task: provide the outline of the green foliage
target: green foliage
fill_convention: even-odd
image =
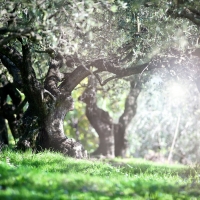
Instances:
[[[155,159],[167,159],[169,155],[177,124],[178,115],[180,118],[180,123],[178,129],[178,136],[175,143],[175,147],[173,151],[173,161],[180,162],[186,164],[195,162],[199,163],[199,142],[200,138],[198,133],[199,128],[199,114],[200,107],[199,100],[200,96],[198,91],[194,82],[190,80],[184,80],[172,77],[166,71],[161,69],[155,73],[154,73],[144,85],[143,91],[142,91],[138,100],[138,111],[128,130],[129,134],[128,138],[130,145],[130,151],[132,156],[143,157],[147,157],[149,156]],[[153,150],[155,154],[159,158],[155,158],[151,150]],[[180,74],[183,76],[183,72]]]
[[[200,171],[198,167],[192,168],[181,166],[171,166],[149,162],[142,160],[133,159],[123,160],[120,159],[100,161],[94,160],[79,160],[63,157],[62,154],[46,152],[38,154],[32,154],[31,152],[19,153],[6,150],[0,153],[0,199],[117,199],[157,199],[161,200],[170,199],[185,199],[198,198],[200,194],[198,189],[199,185],[199,179],[198,175]]]
[[[139,60],[144,62],[153,56],[165,53],[166,49],[173,47],[180,50],[184,50],[190,46],[190,47],[194,45],[198,36],[198,28],[192,25],[192,23],[185,19],[176,18],[178,19],[172,18],[166,14],[166,10],[169,8],[170,2],[168,1],[151,1],[152,5],[156,6],[144,6],[146,1],[129,1],[125,1],[128,5],[124,14],[122,11],[118,20],[120,22],[119,27],[123,29],[126,33],[126,39],[132,43],[132,47],[134,50],[132,56],[134,62]],[[137,32],[138,24],[138,19],[141,26],[141,33],[137,38],[135,34]],[[147,28],[148,32],[143,32],[142,28]],[[192,33],[193,37],[189,34]]]

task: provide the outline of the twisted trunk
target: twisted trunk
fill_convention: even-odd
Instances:
[[[110,117],[108,113],[103,110],[99,108],[98,108],[96,104],[90,105],[87,104],[86,109],[86,115],[91,124],[98,134],[99,136],[99,145],[97,149],[91,154],[94,155],[98,155],[103,154],[101,155],[111,158],[115,157],[114,156],[114,129],[113,131],[114,126]]]
[[[28,148],[36,148],[37,151],[48,149],[61,152],[67,155],[80,158],[86,155],[81,144],[77,143],[75,140],[67,138],[64,133],[63,124],[65,116],[73,107],[73,103],[70,90],[68,88],[73,88],[75,85],[69,81],[60,88],[58,83],[62,81],[64,75],[59,70],[63,64],[62,56],[58,53],[55,57],[51,59],[48,72],[43,85],[42,83],[38,81],[33,66],[32,68],[31,53],[30,48],[28,44],[22,45],[22,55],[14,48],[10,46],[2,46],[0,56],[2,63],[13,77],[15,86],[24,93],[29,104],[28,108],[24,114],[18,129],[21,135],[17,144],[18,148],[25,150]],[[73,87],[69,87],[71,83]],[[68,79],[73,77],[69,76]]]
[[[136,113],[137,103],[137,98],[141,90],[141,84],[136,81],[132,81],[131,84],[130,91],[126,99],[124,112],[121,116],[118,124],[114,124],[112,119],[109,115],[109,113],[103,110],[97,106],[96,89],[94,77],[90,77],[87,88],[79,98],[79,100],[83,101],[86,105],[86,115],[90,123],[96,131],[99,137],[99,145],[97,149],[91,155],[99,155],[101,154],[108,157],[125,157],[127,149],[127,142],[125,137],[126,135],[126,130],[129,124]]]
[[[88,85],[86,89],[83,94],[78,99],[86,103],[86,115],[90,123],[96,131],[99,136],[99,144],[98,148],[90,155],[102,155],[106,157],[113,158],[114,156],[114,129],[113,131],[114,126],[112,120],[112,119],[109,115],[109,113],[103,110],[97,106],[96,91],[96,82],[95,77],[90,76],[89,80]]]
[[[98,70],[95,72],[96,76],[103,71],[108,71],[117,75],[127,76],[133,73],[141,72],[142,68],[134,67],[133,72],[126,69],[118,68],[111,62],[104,62],[101,58],[93,61],[84,66],[79,60],[76,64],[77,68],[70,73],[64,74],[60,72],[61,67],[67,63],[62,60],[67,59],[58,52],[54,52],[51,56],[48,72],[43,83],[38,80],[31,61],[31,50],[28,43],[23,43],[22,39],[19,38],[22,48],[21,54],[13,47],[9,45],[4,45],[0,46],[0,56],[2,63],[8,70],[11,75],[12,75],[15,87],[24,93],[29,106],[23,117],[22,122],[19,129],[21,134],[23,133],[18,142],[18,147],[22,149],[38,147],[36,148],[40,150],[45,149],[51,149],[72,156],[81,157],[84,153],[83,147],[78,143],[72,139],[68,139],[65,135],[63,129],[63,121],[65,116],[69,111],[72,108],[71,93],[80,82],[82,80],[90,74],[89,66],[95,66]],[[96,101],[88,106],[87,114],[93,126],[97,131],[99,135],[100,141],[99,147],[95,153],[102,152],[103,155],[110,157],[114,157],[114,132],[116,129],[108,113],[95,106]],[[74,64],[68,63],[69,67],[74,67]],[[37,139],[37,144],[34,143],[36,137]],[[144,63],[143,69],[147,66]],[[119,125],[119,130],[121,130]]]
[[[125,104],[124,113],[120,116],[119,121],[115,128],[115,156],[120,157],[125,157],[126,155],[127,150],[128,146],[126,138],[125,139],[126,134],[126,130],[128,127],[128,126],[135,115],[136,114],[137,104],[137,99],[140,93],[141,89],[141,83],[137,81],[132,81],[130,84],[130,91],[126,99]]]
[[[63,125],[64,119],[66,115],[69,111],[73,109],[73,100],[71,96],[65,94],[61,94],[53,104],[53,106],[41,124],[42,129],[41,129],[38,141],[38,149],[50,149],[54,151],[58,151],[61,152],[66,155],[78,158],[86,157],[87,156],[85,151],[84,150],[82,145],[74,140],[75,139],[70,139],[65,136],[64,131]]]

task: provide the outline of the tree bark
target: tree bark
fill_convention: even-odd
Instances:
[[[127,142],[125,137],[127,128],[132,119],[136,113],[137,103],[137,98],[141,90],[141,84],[137,81],[132,81],[131,84],[130,91],[126,99],[124,112],[121,116],[118,124],[114,124],[112,119],[109,115],[109,113],[101,109],[97,106],[96,89],[94,77],[90,77],[87,88],[86,89],[79,99],[85,103],[86,103],[86,115],[90,123],[96,131],[99,137],[99,145],[97,149],[91,155],[99,155],[101,154],[108,157],[125,157],[127,149]]]
[[[98,148],[90,155],[102,155],[106,157],[113,158],[114,156],[114,125],[110,116],[109,117],[109,113],[101,109],[97,106],[96,93],[96,87],[95,78],[91,76],[89,79],[88,85],[86,89],[83,94],[78,99],[86,103],[86,115],[90,123],[96,131],[99,136],[99,144]]]
[[[63,59],[66,59],[58,52],[54,54],[51,58],[49,69],[43,84],[37,80],[35,72],[32,66],[31,55],[31,51],[28,44],[22,44],[22,55],[13,47],[4,45],[0,47],[0,56],[2,63],[8,70],[11,75],[12,75],[15,87],[22,91],[24,93],[29,104],[29,107],[24,114],[20,128],[20,133],[23,133],[18,142],[18,147],[24,150],[28,148],[34,148],[35,145],[38,150],[49,149],[59,151],[70,156],[81,157],[85,155],[82,145],[73,140],[66,137],[63,130],[63,122],[65,115],[73,108],[72,103],[71,92],[81,80],[88,76],[90,73],[89,67],[93,65],[98,68],[99,72],[107,70],[106,66],[101,66],[102,62],[98,60],[85,66],[78,62],[78,67],[72,72],[68,74],[64,74],[60,72],[60,68],[64,65]],[[93,153],[96,154],[100,152],[104,155],[110,157],[114,157],[115,154],[114,149],[114,132],[116,128],[109,114],[96,106],[96,97],[92,99],[94,102],[88,106],[86,113],[91,122],[92,126],[99,132],[100,140],[99,148]],[[113,64],[105,63],[117,76],[122,69],[117,69]],[[126,69],[122,75],[128,75],[128,71]],[[120,130],[122,129],[120,124],[117,129]],[[94,116],[90,118],[92,112]],[[98,118],[99,120],[94,120],[94,118]],[[37,143],[34,142],[37,137]],[[133,70],[135,74],[137,70]]]
[[[91,106],[86,106],[86,115],[91,124],[98,134],[99,136],[99,145],[97,149],[91,154],[94,155],[99,155],[101,154],[106,157],[113,158],[114,156],[114,125],[111,118],[108,113],[103,110],[99,108],[95,105]]]
[[[65,136],[64,131],[63,125],[64,119],[67,113],[71,110],[73,110],[73,100],[71,96],[66,94],[62,94],[58,96],[56,101],[54,102],[52,106],[53,106],[48,114],[45,118],[41,125],[42,129],[40,133],[39,143],[39,147],[42,149],[50,149],[54,151],[58,151],[61,152],[66,155],[78,158],[86,157],[88,155],[87,154],[82,145],[74,140],[75,139],[70,139]]]
[[[44,82],[44,86],[37,80],[35,72],[32,66],[31,53],[30,48],[28,44],[22,45],[22,55],[13,47],[4,46],[0,48],[2,51],[0,55],[2,62],[12,76],[16,87],[23,91],[29,104],[28,108],[24,114],[19,127],[20,133],[23,133],[17,144],[18,148],[25,150],[28,148],[36,148],[37,151],[40,150],[48,149],[61,152],[67,155],[79,158],[87,155],[81,144],[77,143],[75,140],[67,138],[64,133],[63,126],[63,121],[66,115],[73,107],[73,103],[70,90],[66,90],[59,88],[58,83],[62,81],[63,75],[59,70],[62,66],[63,62],[62,56],[58,53],[52,58],[46,78]]]

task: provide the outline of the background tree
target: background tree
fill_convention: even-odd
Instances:
[[[195,162],[199,162],[199,133],[199,93],[194,81],[190,79],[178,79],[172,76],[164,69],[158,71],[151,75],[145,84],[138,100],[138,111],[127,131],[128,132],[129,152],[133,157],[144,157],[156,161],[167,161],[171,150],[172,150],[172,159],[169,161],[177,161],[186,164],[190,164]],[[172,148],[173,140],[175,139],[175,144],[173,150]],[[177,137],[175,138],[175,134],[177,128]]]
[[[119,118],[118,122],[116,124],[108,112],[98,107],[97,102],[97,85],[95,81],[94,77],[90,77],[86,90],[83,93],[78,99],[86,103],[86,115],[91,124],[94,128],[98,134],[99,138],[99,145],[97,149],[91,155],[101,155],[109,157],[119,156],[124,157],[126,156],[126,152],[128,147],[126,139],[126,130],[130,122],[134,116],[136,112],[137,104],[137,98],[141,90],[141,84],[136,78],[132,78],[130,85],[130,90],[126,98],[125,102],[124,111]]]

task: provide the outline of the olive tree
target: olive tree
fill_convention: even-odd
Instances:
[[[91,155],[98,156],[96,155],[101,155],[109,157],[120,156],[125,158],[128,146],[128,143],[126,139],[126,130],[133,117],[135,116],[137,107],[137,98],[139,95],[142,88],[142,83],[138,79],[138,77],[131,78],[131,81],[129,81],[130,89],[125,99],[124,108],[123,112],[119,117],[118,122],[115,122],[111,116],[110,112],[105,110],[98,106],[98,98],[97,91],[98,93],[97,83],[92,75],[89,79],[87,87],[79,98],[83,102],[86,104],[86,109],[85,113],[90,123],[97,133],[99,137],[99,146]],[[111,103],[113,101],[110,99]]]
[[[24,0],[19,3],[16,1],[4,1],[0,3],[1,10],[0,35],[0,56],[2,64],[7,70],[12,77],[11,81],[17,91],[23,93],[25,98],[21,103],[14,107],[14,116],[19,112],[16,107],[20,106],[21,109],[27,101],[27,107],[17,126],[18,136],[19,136],[18,147],[24,149],[36,146],[36,150],[48,149],[59,151],[67,155],[78,157],[82,157],[85,153],[81,144],[65,136],[63,126],[63,122],[66,114],[74,108],[71,94],[78,84],[84,79],[90,75],[94,75],[102,86],[109,82],[110,80],[117,79],[161,67],[181,67],[184,59],[187,60],[188,65],[195,65],[192,59],[194,55],[191,54],[190,50],[184,49],[185,53],[178,47],[180,40],[174,44],[172,49],[171,45],[174,41],[170,40],[166,43],[165,39],[174,37],[169,36],[170,30],[173,34],[176,32],[174,28],[177,24],[181,27],[182,22],[172,23],[174,22],[170,15],[176,15],[177,6],[167,10],[165,10],[168,1],[163,1],[152,4],[147,4],[143,2],[137,2],[137,9],[142,11],[137,15],[133,12],[129,12],[126,8],[128,4],[120,1],[114,2],[109,0],[105,1],[95,1],[89,0],[85,1],[77,0],[66,1],[62,0],[56,1]],[[158,33],[156,29],[158,20],[163,30]],[[32,143],[36,137],[37,139],[36,145]],[[150,24],[147,29],[144,25]],[[168,29],[164,35],[166,26]],[[198,63],[198,58],[194,61]],[[6,116],[3,112],[1,116]],[[143,22],[144,27],[140,26]],[[186,47],[186,44],[180,47]]]
[[[2,64],[8,71],[13,79],[13,83],[18,91],[24,93],[28,106],[22,118],[17,131],[19,136],[18,147],[24,149],[32,147],[32,137],[34,133],[37,138],[37,149],[50,149],[63,152],[68,155],[79,157],[83,157],[83,149],[81,145],[72,139],[66,137],[63,130],[63,121],[67,113],[73,109],[73,100],[70,94],[80,82],[89,75],[94,73],[99,80],[100,78],[99,74],[104,71],[115,74],[115,76],[125,76],[136,72],[140,72],[147,64],[128,70],[117,66],[119,62],[115,55],[109,55],[109,49],[112,45],[103,46],[102,41],[94,41],[101,38],[101,33],[106,30],[109,15],[104,15],[103,8],[111,15],[116,6],[108,3],[85,1],[74,1],[70,2],[60,1],[51,2],[39,1],[30,2],[25,0],[20,3],[16,2],[1,2],[1,30],[0,53]],[[118,32],[116,29],[111,37]],[[91,50],[89,57],[88,50]],[[109,31],[116,28],[112,27]]]

